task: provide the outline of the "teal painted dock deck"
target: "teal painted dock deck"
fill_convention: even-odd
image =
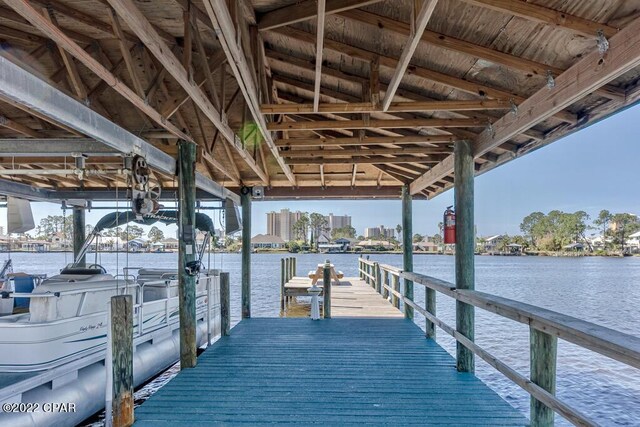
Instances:
[[[184,370],[135,411],[136,426],[201,426],[217,424],[315,424],[336,425],[359,424],[387,424],[519,426],[528,425],[528,420],[472,374],[456,372],[454,359],[434,341],[425,339],[423,333],[413,322],[403,319],[364,319],[342,318],[318,321],[296,318],[256,318],[241,321],[231,332],[231,336],[222,338],[200,356],[197,368]]]

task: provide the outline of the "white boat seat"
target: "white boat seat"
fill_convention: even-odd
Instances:
[[[33,291],[33,295],[63,293],[59,296],[36,298],[31,298],[30,310],[31,316],[30,323],[48,322],[77,316],[107,311],[107,303],[112,296],[122,294],[122,289],[129,283],[129,294],[133,295],[134,303],[136,303],[136,287],[129,281],[115,279],[110,275],[94,275],[78,280],[82,275],[72,275],[71,279],[66,275],[58,275],[46,280]],[[86,291],[84,301],[82,299],[83,292],[65,294],[66,291]]]

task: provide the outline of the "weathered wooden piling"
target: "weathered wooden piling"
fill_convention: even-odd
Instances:
[[[557,337],[538,330],[530,327],[530,380],[555,396],[556,382],[557,341]],[[532,427],[549,427],[554,425],[554,420],[555,414],[553,410],[536,399],[532,395],[530,400],[531,424]]]
[[[134,404],[133,363],[133,300],[131,295],[120,295],[111,297],[111,316],[110,321],[112,345],[112,368],[113,376],[112,391],[113,395],[112,404],[112,427],[127,427],[132,425],[134,421]]]
[[[251,189],[244,187],[241,192],[242,220],[242,250],[241,252],[242,258],[241,262],[242,266],[241,278],[242,286],[241,298],[242,312],[242,318],[251,318]]]
[[[475,170],[474,165],[473,146],[471,141],[464,140],[455,142],[454,156],[455,176],[454,193],[456,216],[456,241],[455,264],[456,289],[474,289],[474,253],[475,249],[474,226],[474,176]],[[456,330],[469,339],[474,341],[474,306],[460,301],[456,301]],[[474,372],[474,353],[457,341],[457,370],[465,372]]]
[[[221,324],[221,336],[228,336],[230,331],[230,293],[229,272],[222,272],[220,275],[220,302]]]
[[[74,207],[73,210],[73,248],[74,260],[79,262],[77,263],[82,266],[86,265],[86,255],[79,260],[76,259],[84,243],[86,237],[85,226],[85,212],[84,208]]]
[[[409,185],[405,184],[402,188],[402,214],[403,252],[403,271],[408,272],[413,272],[412,230],[412,200]],[[404,279],[404,295],[408,300],[413,300],[414,297],[413,284],[410,280]],[[414,309],[409,305],[405,303],[404,308],[405,317],[411,319],[414,317]]]
[[[323,270],[323,294],[324,298],[323,305],[323,317],[326,319],[331,318],[331,268],[329,260],[326,260]]]
[[[187,264],[196,260],[195,229],[195,216],[196,194],[195,177],[196,145],[191,142],[181,140],[178,145],[179,167],[179,220],[178,227],[180,235],[179,244],[179,259],[178,266],[179,294],[180,342],[180,364],[182,369],[196,366],[197,360],[196,313],[196,277],[187,273]]]
[[[281,306],[281,310],[284,310],[286,305],[286,296],[285,292],[286,290],[285,286],[287,282],[286,277],[286,259],[282,257],[281,262],[281,273],[280,288]]]

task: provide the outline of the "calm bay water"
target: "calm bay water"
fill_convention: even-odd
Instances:
[[[478,256],[476,260],[476,289],[485,292],[529,303],[583,319],[636,336],[640,336],[640,258],[602,258],[500,257]],[[560,340],[558,351],[558,374],[557,395],[604,425],[640,425],[640,371]],[[476,309],[476,342],[522,374],[529,376],[529,329],[525,325]],[[252,260],[252,313],[254,317],[279,317],[279,282],[281,254],[254,254]],[[97,260],[112,273],[125,267],[175,267],[178,254],[101,254]],[[485,363],[477,360],[477,375],[521,412],[529,414],[529,396]],[[65,254],[60,253],[38,254],[13,253],[14,271],[54,274],[65,264]],[[238,321],[240,312],[240,254],[211,254],[210,266],[231,272],[233,321]],[[453,256],[415,255],[414,271],[450,281],[454,279]],[[330,254],[331,261],[347,276],[357,276],[357,256],[348,254]],[[437,315],[451,325],[455,325],[455,303],[445,296],[438,294]],[[298,259],[298,274],[303,276],[326,258],[327,254],[299,254]],[[401,267],[401,255],[370,255],[373,260]],[[450,353],[455,354],[455,342],[439,330],[437,341]],[[419,304],[424,304],[424,288],[416,284],[414,297]],[[416,323],[424,330],[424,318],[416,314]],[[559,419],[558,425],[569,425]],[[67,254],[66,261],[70,263],[71,257]],[[95,260],[91,254],[87,260]]]

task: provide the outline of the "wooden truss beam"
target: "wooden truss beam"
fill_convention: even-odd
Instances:
[[[81,47],[67,36],[58,28],[50,22],[34,8],[30,4],[27,0],[8,0],[4,2],[11,7],[70,54],[82,63],[111,87],[140,110],[152,119],[156,123],[170,132],[178,138],[187,140],[191,140],[191,138],[163,117],[143,99],[115,76]]]
[[[396,145],[424,143],[435,144],[441,143],[450,144],[454,142],[458,138],[451,136],[423,136],[417,135],[415,136],[387,137],[370,137],[362,138],[356,137],[334,138],[321,137],[305,139],[282,139],[276,140],[276,146],[281,147],[336,146],[362,146],[371,145],[392,144]]]
[[[317,0],[317,26],[316,56],[314,87],[314,96],[313,105],[315,112],[317,112],[319,103],[322,71],[323,46],[325,19],[325,14],[326,0]]]
[[[394,155],[417,154],[429,155],[436,154],[448,154],[452,153],[452,149],[425,147],[412,147],[408,148],[380,148],[358,149],[349,149],[299,150],[281,151],[281,156],[285,158],[316,158],[339,157],[366,156],[381,155]]]
[[[286,163],[293,165],[298,164],[302,165],[325,164],[343,164],[347,163],[360,164],[381,164],[404,163],[413,163],[434,164],[438,163],[441,158],[437,156],[424,157],[410,156],[387,157],[383,156],[373,156],[369,157],[365,156],[354,156],[348,159],[340,158],[295,158],[285,159]]]
[[[381,129],[435,127],[483,127],[487,125],[487,120],[469,118],[465,119],[448,119],[427,118],[423,119],[378,120],[337,120],[294,122],[268,123],[268,130],[325,130],[348,129],[361,129],[376,128]]]
[[[640,17],[636,19],[609,40],[609,48],[604,54],[596,50],[585,57],[555,79],[555,87],[551,90],[545,87],[537,92],[524,102],[520,108],[528,113],[521,115],[507,114],[494,123],[491,130],[487,129],[477,137],[474,148],[474,154],[476,158],[499,146],[516,135],[545,119],[630,70],[640,65]],[[449,157],[414,181],[411,185],[411,193],[417,193],[453,172],[453,155]]]
[[[512,108],[512,104],[503,100],[448,100],[444,101],[402,102],[392,102],[385,111],[371,102],[353,103],[344,102],[328,103],[319,104],[317,111],[314,111],[314,104],[263,104],[261,108],[263,114],[302,114],[325,113],[339,114],[342,113],[367,113],[390,112],[425,112],[448,111],[504,110]]]
[[[269,57],[275,60],[304,69],[309,70],[313,70],[312,62],[267,50]],[[326,75],[332,75],[340,80],[349,81],[357,81],[363,84],[369,84],[368,80],[356,75],[346,74],[338,70],[324,66],[322,71]],[[424,102],[431,103],[440,101],[431,99],[421,94],[403,89],[400,89],[397,94],[404,98],[419,102]],[[282,80],[282,82],[307,90],[308,84],[292,79],[283,80],[280,76],[274,74],[274,79]],[[350,101],[351,95],[335,93],[340,96],[335,98],[331,96],[336,101],[335,108],[339,108],[340,105]],[[544,136],[542,133],[533,129],[528,129],[523,135],[540,141]],[[492,102],[511,106],[511,102],[499,100],[488,100],[478,100],[478,102],[488,102],[489,107]],[[494,117],[481,113],[473,113],[477,117],[482,117],[493,121]],[[326,89],[323,89],[323,96],[330,97]],[[397,117],[401,116],[388,111],[387,114]],[[381,89],[386,89],[386,85],[380,84]],[[300,99],[292,100],[299,105]],[[459,114],[464,118],[465,114]],[[269,56],[270,51],[273,56]],[[466,139],[468,136],[462,135]],[[468,101],[460,101],[464,103]],[[280,97],[283,97],[281,92]],[[285,104],[280,104],[285,107]]]
[[[318,2],[315,0],[306,0],[292,5],[276,9],[263,15],[258,21],[258,27],[260,31],[268,30],[310,19],[316,16],[318,9]],[[333,14],[379,2],[381,0],[326,0],[325,14]]]
[[[521,0],[461,0],[467,3],[487,8],[511,15],[563,29],[588,37],[595,38],[600,29],[606,37],[611,37],[618,32],[618,29],[610,26],[585,19],[563,12],[548,8]]]
[[[530,74],[544,76],[549,71],[556,75],[562,74],[564,69],[516,56],[481,45],[425,29],[421,37],[422,42],[444,49],[465,54],[473,57],[482,59]],[[358,9],[354,9],[340,13],[340,15],[349,19],[394,32],[401,35],[410,36],[411,32],[410,24],[384,16]],[[606,85],[595,92],[600,95],[613,100],[624,101],[625,93],[623,89],[610,85]]]
[[[279,156],[266,122],[260,111],[260,95],[252,72],[243,51],[237,43],[238,37],[235,24],[230,14],[225,0],[205,0],[205,7],[224,51],[227,57],[229,65],[238,83],[257,126],[265,141],[286,177],[292,185],[296,186],[296,179],[290,168]]]
[[[233,146],[243,159],[262,181],[267,182],[268,178],[265,172],[260,169],[256,162],[245,149],[236,143],[236,136],[228,124],[222,121],[220,112],[216,109],[200,87],[190,79],[187,71],[153,27],[131,0],[107,0],[118,15],[140,39],[149,50],[167,70],[170,75],[176,80],[198,107],[220,132]]]
[[[496,99],[500,99],[506,102],[512,100],[518,104],[522,102],[526,99],[522,95],[493,87],[488,86],[484,84],[463,79],[422,67],[412,65],[411,70],[413,74],[419,77],[481,97],[487,97]],[[325,37],[324,48],[365,61],[373,61],[379,58],[380,65],[394,69],[398,66],[398,59],[380,54],[334,40]],[[305,31],[287,27],[274,30],[277,33],[293,39],[311,44],[315,43],[315,36]],[[569,112],[561,111],[554,116],[565,122],[573,124],[577,123],[577,119],[576,115]]]
[[[34,138],[38,138],[43,137],[39,133],[29,127],[14,121],[14,120],[10,119],[3,115],[0,115],[0,126],[9,129],[26,136]]]
[[[438,0],[423,0],[412,2],[413,6],[413,19],[410,36],[404,46],[385,95],[385,97],[382,102],[382,107],[383,111],[387,111],[399,86],[401,81],[404,76],[415,51],[419,44],[423,33],[426,28],[427,24],[433,13],[437,4]]]

